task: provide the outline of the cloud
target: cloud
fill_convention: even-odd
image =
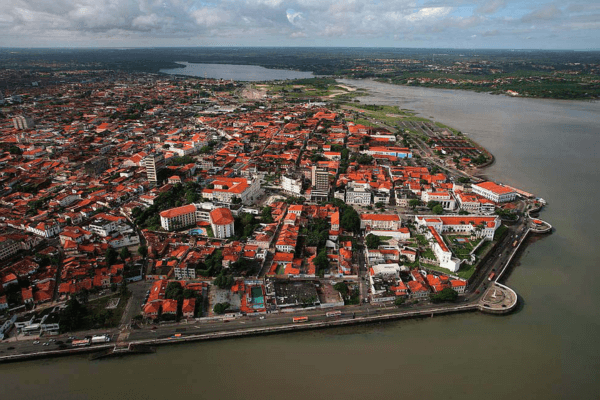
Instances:
[[[495,13],[506,6],[507,2],[506,0],[491,0],[487,1],[478,7],[475,11],[476,14],[493,14]]]
[[[94,41],[100,38],[108,43],[112,40],[116,46],[153,43],[153,38],[173,39],[172,44],[176,45],[181,38],[189,38],[198,43],[248,44],[252,42],[282,44],[288,39],[298,43],[309,33],[311,40],[304,43],[327,45],[357,45],[396,45],[400,41],[409,46],[414,43],[437,46],[452,46],[475,35],[481,40],[492,40],[495,32],[502,32],[502,39],[511,36],[518,39],[535,25],[537,35],[541,28],[548,34],[558,31],[588,31],[593,34],[592,38],[600,40],[598,21],[583,16],[597,14],[600,7],[592,0],[566,0],[560,4],[552,0],[536,0],[536,9],[516,0],[0,0],[0,42],[5,46],[33,46],[60,40],[62,44]],[[541,34],[539,41],[546,47]]]
[[[522,21],[529,23],[529,22],[544,21],[554,20],[562,16],[563,12],[559,9],[553,4],[549,6],[545,6],[526,15],[522,17]]]

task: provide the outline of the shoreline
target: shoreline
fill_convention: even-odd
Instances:
[[[309,322],[297,324],[291,323],[270,327],[247,328],[230,331],[220,331],[184,336],[131,341],[122,343],[123,345],[140,346],[161,346],[206,341],[230,339],[242,337],[271,335],[291,332],[315,330],[349,326],[370,324],[407,319],[430,318],[439,315],[444,315],[478,311],[490,315],[503,315],[511,313],[517,309],[520,302],[516,301],[509,307],[495,311],[485,308],[479,299],[466,304],[458,303],[434,306],[419,310],[399,310],[395,312],[385,313],[376,312],[370,316],[353,318],[346,316],[334,320],[318,322]],[[118,343],[112,343],[87,347],[45,351],[33,353],[18,354],[6,356],[0,356],[0,364],[29,361],[39,359],[98,353],[102,351],[112,350]],[[137,354],[137,353],[124,351],[118,356]],[[517,296],[515,292],[503,285],[497,285],[509,289]]]

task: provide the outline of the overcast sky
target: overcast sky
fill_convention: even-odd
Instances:
[[[600,0],[568,0],[560,1],[530,0],[259,0],[0,0],[0,47],[126,47],[185,46],[321,46],[495,48],[578,49],[600,49]]]

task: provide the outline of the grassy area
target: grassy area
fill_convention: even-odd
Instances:
[[[478,239],[473,242],[469,239],[462,236],[450,235],[443,235],[446,242],[455,256],[461,259],[466,259],[470,258],[470,253],[473,249],[482,239]],[[463,238],[468,241],[462,243],[458,243],[453,239],[458,238]]]
[[[428,245],[428,241],[425,237],[424,235],[417,235],[416,237],[419,244],[424,246]]]
[[[476,256],[481,258],[482,255],[486,254],[489,249],[491,248],[494,243],[490,241],[487,241],[487,242],[480,246],[475,252],[475,254]]]
[[[422,257],[435,260],[436,258],[434,252],[429,248],[428,247],[425,251],[421,252],[421,257]]]
[[[422,267],[436,271],[446,274],[451,274],[459,277],[462,279],[468,280],[472,276],[475,271],[476,265],[469,265],[463,264],[458,272],[451,272],[450,270],[434,265],[424,263],[420,263]]]
[[[498,241],[501,237],[502,238],[505,233],[508,229],[508,227],[504,225],[501,225],[496,231],[494,235],[494,241]]]
[[[131,292],[124,296],[122,296],[118,293],[115,294],[93,301],[88,302],[86,305],[90,316],[93,321],[93,315],[97,315],[105,313],[106,311],[110,311],[111,315],[108,321],[107,327],[115,327],[119,325],[123,314],[125,310],[128,301],[131,295]],[[121,298],[116,309],[110,310],[105,310],[111,299]]]
[[[283,265],[278,265],[277,269],[276,270],[276,275],[280,275],[284,274],[285,269]]]

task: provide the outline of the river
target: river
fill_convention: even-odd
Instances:
[[[292,70],[274,69],[266,68],[261,66],[247,65],[221,64],[192,63],[184,62],[177,62],[185,66],[184,68],[162,69],[160,72],[172,74],[192,76],[206,78],[242,81],[265,81],[312,78],[315,77],[312,72],[308,72]]]
[[[486,171],[489,176],[545,198],[550,203],[540,216],[555,226],[556,232],[530,245],[506,282],[523,297],[522,308],[514,314],[498,317],[473,313],[356,327],[162,347],[154,354],[91,362],[82,356],[0,365],[0,388],[13,399],[161,399],[171,397],[186,399],[279,399],[329,398],[334,399],[414,398],[473,399],[584,399],[599,397],[600,343],[597,339],[600,323],[600,292],[595,285],[600,281],[600,247],[594,242],[600,235],[600,215],[595,203],[600,197],[600,159],[598,155],[600,103],[523,99],[468,92],[400,87],[368,81],[344,81],[348,84],[370,90],[372,95],[360,100],[369,103],[392,104],[414,110],[465,132],[496,155],[496,163]]]

